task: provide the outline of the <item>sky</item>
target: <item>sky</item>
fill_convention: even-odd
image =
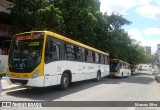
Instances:
[[[101,4],[101,10],[103,13],[106,12],[110,15],[113,12],[121,14],[124,18],[132,22],[132,24],[124,26],[123,28],[128,32],[131,37],[141,43],[142,46],[151,46],[152,54],[156,52],[157,48],[157,44],[160,44],[160,0],[100,0]]]

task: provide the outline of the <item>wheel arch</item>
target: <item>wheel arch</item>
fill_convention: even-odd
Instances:
[[[72,82],[72,72],[69,70],[64,70],[62,74],[63,75],[64,74],[68,74],[70,79],[70,82]]]

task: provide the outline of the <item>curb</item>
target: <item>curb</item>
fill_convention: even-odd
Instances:
[[[15,86],[13,87],[3,88],[3,91],[7,91],[16,89],[21,88],[23,87],[21,86]]]

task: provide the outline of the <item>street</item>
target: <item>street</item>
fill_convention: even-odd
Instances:
[[[52,87],[40,88],[34,88],[30,89],[22,88],[3,92],[1,97],[0,98],[1,101],[159,101],[160,97],[160,84],[155,81],[154,79],[154,75],[151,74],[151,72],[146,72],[146,71],[140,73],[136,75],[133,75],[128,78],[113,78],[115,77],[107,78],[103,78],[101,82],[96,82],[92,80],[73,83],[70,88],[65,91],[60,91],[57,86]],[[119,108],[113,108],[117,110]]]
[[[160,0],[86,0],[20,0],[0,0],[0,110],[8,110],[9,107],[13,110],[37,110],[48,109],[53,110],[53,108],[57,110],[119,110],[160,110],[160,22],[158,21],[160,17]]]

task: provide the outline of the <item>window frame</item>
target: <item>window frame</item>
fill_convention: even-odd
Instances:
[[[45,56],[43,57],[45,57],[44,59],[46,63],[47,63],[59,60],[61,59],[60,54],[61,56],[60,48],[61,50],[61,46],[58,44],[62,44],[57,41],[60,40],[50,35],[47,35],[46,38],[45,52]],[[50,42],[52,46],[52,50],[55,44],[56,48],[56,51],[57,55],[58,55],[56,59],[55,58],[46,58],[47,57],[48,57],[48,52],[47,54],[48,50],[48,45]],[[58,48],[58,54],[57,51],[57,46]],[[52,54],[53,54],[53,53],[52,52]]]

